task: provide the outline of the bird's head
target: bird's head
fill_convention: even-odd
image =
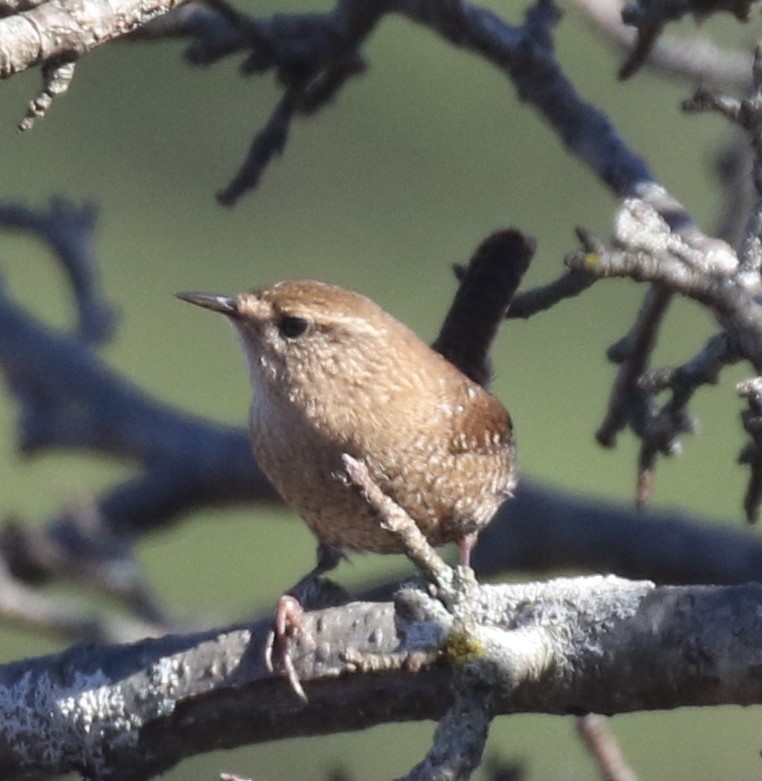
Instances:
[[[241,293],[233,297],[208,293],[190,292],[176,294],[180,299],[225,315],[238,334],[248,362],[253,383],[259,386],[266,381],[292,386],[314,385],[313,392],[321,392],[321,382],[330,381],[335,388],[339,377],[348,378],[357,385],[377,374],[380,369],[386,370],[404,355],[407,347],[418,338],[367,297],[336,286],[314,281],[284,281],[264,289]]]

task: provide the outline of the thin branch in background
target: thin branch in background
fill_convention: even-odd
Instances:
[[[731,86],[739,90],[746,90],[750,84],[749,69],[749,53],[745,51],[723,49],[709,38],[689,38],[661,35],[651,50],[643,64],[662,75],[670,76],[678,80]],[[583,12],[596,30],[629,56],[636,42],[637,36],[636,30],[626,25],[622,19],[622,8],[619,0],[572,0],[573,4]]]
[[[596,433],[597,440],[604,447],[615,447],[617,434],[628,425],[642,442],[639,458],[635,494],[636,507],[644,507],[649,504],[653,493],[654,469],[657,454],[674,455],[679,452],[678,434],[693,430],[694,426],[691,417],[681,408],[676,408],[673,415],[660,418],[655,402],[640,379],[650,375],[649,364],[656,342],[660,326],[673,296],[669,287],[652,286],[629,333],[609,350],[609,359],[620,365],[609,399],[607,413]],[[599,259],[580,255],[568,256],[566,262],[574,268],[600,268]],[[631,266],[639,268],[646,260],[635,253]],[[654,425],[654,421],[666,421],[674,425]]]
[[[748,174],[753,165],[753,157],[750,147],[741,133],[737,133],[719,152],[715,160],[715,168],[721,192],[721,212],[717,222],[716,235],[727,242],[736,249],[740,246],[747,234],[747,229],[757,200],[756,189]]]
[[[518,318],[527,319],[540,312],[546,311],[565,299],[575,297],[592,285],[598,278],[583,269],[571,269],[563,272],[559,278],[548,284],[528,291],[522,291],[515,296],[507,313],[507,319]],[[579,240],[585,250],[591,253],[599,253],[605,250],[604,246],[582,228],[577,228],[576,232]]]
[[[690,113],[712,111],[720,113],[733,123],[744,129],[748,135],[754,155],[752,170],[752,179],[757,195],[756,202],[746,227],[745,235],[739,249],[740,273],[749,275],[754,281],[758,281],[762,265],[762,46],[756,46],[752,70],[753,91],[747,98],[738,99],[724,93],[713,91],[705,87],[698,88],[690,99],[683,102],[683,110]]]
[[[670,456],[679,454],[681,450],[680,435],[684,433],[694,433],[697,428],[697,421],[687,408],[689,401],[701,385],[716,384],[722,369],[738,361],[741,357],[728,334],[723,332],[712,338],[696,356],[681,366],[673,369],[663,369],[641,373],[637,381],[641,392],[650,399],[658,392],[669,389],[671,393],[670,399],[658,409],[653,409],[645,424],[645,428],[641,433],[641,445],[639,459],[639,484],[643,488],[638,493],[638,507],[648,503],[653,483],[653,476],[656,459],[659,454]]]
[[[334,100],[337,95],[349,80],[366,72],[368,66],[360,54],[356,53],[344,60],[335,62],[327,69],[316,77],[304,90],[298,102],[298,111],[305,116],[315,113]]]
[[[284,94],[267,123],[259,132],[252,143],[245,161],[235,176],[224,190],[220,191],[217,195],[218,202],[225,206],[232,206],[243,194],[257,186],[264,170],[273,158],[283,152],[288,137],[290,126],[299,98],[300,90],[293,87]]]
[[[585,271],[567,270],[552,282],[534,289],[518,293],[514,299],[506,315],[507,319],[527,319],[541,312],[547,311],[560,302],[567,299],[576,297],[590,287],[597,279]]]
[[[211,5],[243,39],[252,51],[241,66],[243,74],[260,73],[273,69],[286,90],[270,119],[255,137],[245,161],[232,181],[217,196],[219,202],[227,206],[233,205],[243,194],[255,188],[269,162],[285,148],[290,125],[295,113],[313,114],[333,100],[349,80],[365,71],[365,62],[356,49],[373,28],[380,15],[379,10],[368,5],[363,9],[354,9],[348,2],[331,13],[274,17],[270,20],[259,19],[243,14],[223,0],[213,0]],[[206,64],[225,55],[217,35],[212,51],[201,42],[193,47],[189,60],[194,63]],[[232,49],[239,49],[239,39],[231,38]]]
[[[581,97],[553,54],[552,30],[560,15],[549,0],[540,0],[529,9],[524,26],[509,25],[495,12],[466,2],[433,4],[427,0],[368,1],[346,0],[327,13],[281,14],[266,18],[249,18],[219,0],[213,12],[195,5],[147,24],[176,6],[179,0],[162,0],[136,11],[129,6],[136,0],[119,0],[112,17],[91,19],[83,15],[77,28],[60,37],[57,48],[39,55],[44,61],[87,52],[92,46],[120,34],[129,34],[145,24],[144,38],[155,39],[163,35],[192,37],[192,61],[207,64],[229,54],[251,51],[244,68],[258,72],[274,69],[286,92],[272,117],[253,143],[237,177],[219,196],[227,204],[257,183],[267,162],[283,147],[294,111],[312,112],[334,97],[351,76],[362,71],[360,49],[384,15],[398,14],[428,28],[449,43],[475,53],[510,77],[521,100],[535,108],[573,153],[593,170],[606,186],[618,196],[638,196],[656,208],[671,226],[685,232],[698,230],[683,206],[656,181],[642,158],[632,152],[604,113]],[[12,51],[6,56],[7,69],[0,71],[0,79],[38,62],[27,57],[32,42],[20,38],[13,28],[4,33],[0,19],[0,38]],[[204,56],[204,40],[209,42],[214,55]],[[49,27],[44,16],[34,22],[43,29]],[[120,16],[131,12],[128,24]],[[61,0],[48,0],[47,7]]]
[[[576,719],[577,729],[588,751],[595,761],[599,769],[601,781],[638,781],[638,777],[626,761],[622,753],[615,736],[609,728],[608,721],[603,717],[596,714],[588,714]]]
[[[65,272],[77,302],[78,327],[77,335],[83,342],[96,344],[106,340],[111,335],[116,323],[116,310],[107,300],[102,287],[94,241],[94,236],[98,213],[97,208],[89,203],[79,206],[64,198],[51,198],[48,209],[36,209],[15,203],[0,203],[0,230],[26,231],[46,242]]]
[[[516,318],[527,319],[540,312],[544,312],[568,298],[574,298],[594,284],[597,279],[596,274],[591,274],[583,268],[575,268],[563,272],[559,278],[554,281],[531,290],[525,290],[515,295],[506,316],[510,320]],[[577,228],[577,237],[586,252],[597,254],[605,251],[605,246],[583,228]]]
[[[756,293],[759,275],[754,266],[757,242],[746,240],[747,258],[745,265],[727,243],[692,230],[677,233],[651,205],[636,199],[627,199],[619,210],[615,224],[614,242],[624,251],[578,252],[566,256],[566,266],[573,270],[585,270],[599,277],[627,276],[642,282],[654,282],[632,332],[609,349],[610,360],[622,363],[610,400],[608,413],[597,435],[602,445],[613,445],[617,433],[627,424],[641,440],[636,500],[640,507],[649,501],[653,486],[654,465],[658,454],[672,455],[680,451],[679,435],[695,429],[695,422],[685,406],[698,385],[715,381],[721,367],[747,358],[756,367],[762,366],[762,313]],[[664,370],[651,370],[647,367],[667,304],[676,292],[691,297],[711,309],[725,330],[697,356],[674,373]],[[757,102],[740,102],[723,95],[700,91],[688,107],[708,106],[754,129],[756,120],[748,116]],[[667,379],[674,383],[672,400],[659,410],[652,397]],[[762,85],[762,57],[757,54],[754,81]],[[752,218],[747,229],[753,234],[760,222]]]
[[[637,35],[636,41],[631,53],[621,68],[619,75],[621,79],[627,79],[639,70],[648,58],[665,25],[670,22],[676,21],[687,15],[692,15],[700,20],[714,13],[723,12],[731,12],[739,21],[747,21],[752,7],[758,4],[758,0],[657,0],[636,0],[622,9],[622,18],[625,24],[630,25],[636,29]]]
[[[659,326],[666,313],[671,300],[671,294],[665,288],[651,287],[632,327],[624,339],[615,345],[615,350],[609,350],[609,359],[620,365],[609,399],[606,416],[596,432],[596,438],[603,447],[615,447],[617,434],[628,425],[638,434],[642,432],[650,410],[649,405],[638,386],[638,378],[645,372],[656,343]]]
[[[752,180],[756,191],[756,199],[739,252],[738,282],[755,290],[759,284],[762,270],[762,46],[758,45],[755,50],[752,72],[753,91],[747,98],[739,99],[724,93],[701,87],[682,105],[685,112],[717,112],[746,131],[753,151]],[[739,394],[748,399],[749,408],[742,413],[742,424],[752,440],[741,452],[740,461],[750,467],[750,476],[744,502],[747,519],[751,522],[757,521],[762,495],[762,402],[760,378],[756,377],[739,384],[737,388]],[[743,334],[738,342],[739,350],[751,359],[758,371],[761,364],[749,355],[750,338]],[[755,297],[757,309],[759,304]]]
[[[617,196],[638,195],[653,205],[673,224],[695,230],[695,225],[682,206],[655,181],[645,162],[630,150],[604,113],[580,97],[560,66],[552,50],[551,32],[558,16],[551,2],[539,2],[529,10],[525,26],[512,26],[490,10],[466,2],[433,4],[424,0],[404,0],[394,3],[347,0],[328,13],[280,15],[265,19],[256,19],[257,39],[249,45],[255,50],[246,68],[259,72],[273,68],[287,90],[294,88],[296,78],[303,91],[296,107],[298,111],[315,110],[309,93],[323,79],[330,80],[330,71],[361,56],[359,49],[383,16],[393,11],[429,28],[450,43],[474,52],[509,76],[523,101],[535,108],[573,152],[585,162]],[[157,38],[163,32],[174,37],[185,34],[195,39],[190,50],[193,61],[202,65],[242,51],[242,36],[198,6],[182,8],[148,26],[144,34]],[[268,37],[268,47],[259,46],[261,36]],[[339,79],[329,97],[336,97]],[[253,168],[262,173],[258,164]]]
[[[44,634],[52,635],[70,642],[84,641],[110,643],[125,643],[165,633],[175,627],[167,623],[160,624],[80,606],[59,596],[42,594],[22,582],[10,572],[2,558],[0,558],[0,614],[4,622]]]
[[[729,274],[726,254],[723,250],[716,258],[703,257],[699,268],[683,254],[674,254],[674,248],[660,236],[661,230],[651,235],[645,230],[640,233],[639,243],[635,251],[615,252],[592,258],[582,254],[568,256],[567,263],[573,268],[585,268],[601,276],[629,276],[640,281],[664,283],[660,289],[664,295],[683,293],[711,307],[727,330],[727,338],[720,336],[710,342],[705,352],[686,365],[682,375],[690,381],[676,397],[673,408],[666,411],[678,413],[674,421],[678,429],[691,427],[689,418],[685,417],[684,403],[693,383],[712,382],[716,376],[716,369],[745,357],[758,367],[761,361],[759,338],[762,316],[754,287],[749,288],[744,284],[732,284],[729,280],[742,279],[741,273]],[[640,497],[650,488],[652,462],[650,458],[653,453],[671,449],[676,442],[658,424],[649,430],[652,440],[648,443],[649,427],[658,415],[644,392],[658,375],[647,371],[643,360],[628,379],[636,384],[623,384],[621,393],[614,397],[618,404],[613,411],[632,416],[633,402],[627,395],[628,388],[633,387],[635,403],[642,405],[643,413],[631,425],[647,446],[642,452]],[[617,351],[627,354],[633,345],[626,344],[624,348],[617,346]],[[612,422],[620,422],[626,418],[612,418]],[[648,336],[650,327],[643,331]],[[642,375],[646,378],[640,385]]]
[[[134,556],[133,539],[126,535],[118,535],[111,530],[94,501],[65,509],[53,535],[48,528],[8,519],[0,532],[0,549],[3,559],[14,576],[26,583],[39,584],[51,579],[61,582],[74,583],[101,595],[105,594],[117,600],[141,621],[167,630],[173,626],[173,622],[160,604],[158,597],[148,584],[145,574]]]
[[[762,502],[762,377],[756,377],[738,383],[737,391],[740,396],[747,399],[749,407],[741,413],[743,427],[750,437],[751,441],[744,447],[739,458],[740,462],[748,465],[750,469],[750,476],[744,501],[744,506],[749,523],[755,523],[759,517],[759,509]]]

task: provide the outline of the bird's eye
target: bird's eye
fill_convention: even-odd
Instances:
[[[289,339],[295,339],[304,334],[308,329],[310,324],[308,320],[300,317],[288,315],[283,315],[278,322],[278,330],[282,337]]]

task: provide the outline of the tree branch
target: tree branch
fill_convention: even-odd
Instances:
[[[637,40],[631,54],[620,70],[620,78],[625,79],[634,74],[645,62],[666,24],[680,19],[689,14],[700,20],[714,13],[729,12],[742,21],[747,21],[753,6],[757,5],[757,0],[660,0],[656,3],[652,0],[636,0],[626,5],[622,12],[622,18],[625,24],[635,27],[637,31]]]
[[[762,686],[754,672],[760,665],[762,589],[759,585],[713,588],[654,588],[652,584],[596,577],[529,584],[481,586],[476,622],[486,645],[468,657],[452,656],[457,638],[447,636],[433,611],[425,621],[406,618],[405,599],[419,606],[431,599],[420,592],[402,592],[396,612],[393,604],[358,603],[304,615],[306,629],[317,642],[308,647],[295,639],[292,652],[311,701],[306,705],[292,695],[285,681],[266,672],[262,650],[269,623],[145,641],[129,646],[77,646],[61,654],[0,666],[0,773],[7,778],[36,770],[58,775],[72,770],[118,781],[141,780],[171,767],[181,759],[210,750],[268,740],[357,729],[392,721],[439,718],[451,706],[453,677],[462,665],[488,666],[503,683],[491,692],[492,713],[609,713],[731,703],[745,705],[762,702]],[[360,670],[348,659],[357,654],[381,660],[372,673]]]
[[[730,50],[721,48],[708,37],[698,38],[661,35],[655,42],[646,59],[639,63],[650,67],[659,73],[685,81],[726,85],[742,90],[749,86],[748,52],[741,50]],[[574,0],[574,4],[583,11],[594,24],[596,29],[630,57],[638,38],[637,31],[623,22],[621,4],[615,0]],[[629,65],[630,76],[635,72]]]
[[[35,65],[77,59],[97,46],[125,35],[180,4],[183,0],[110,0],[107,6],[98,2],[89,4],[80,0],[45,0],[45,2],[12,4],[4,9],[12,12],[0,19],[0,79],[5,79]]]

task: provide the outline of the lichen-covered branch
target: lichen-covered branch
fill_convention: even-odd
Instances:
[[[358,729],[393,721],[440,718],[454,701],[451,686],[460,666],[488,664],[503,684],[489,691],[491,714],[526,712],[559,714],[583,711],[607,713],[733,703],[743,705],[762,703],[762,690],[757,674],[762,646],[761,586],[654,588],[652,584],[596,577],[537,583],[480,587],[475,620],[487,644],[453,657],[447,630],[433,617],[427,623],[409,619],[390,603],[358,603],[305,615],[304,622],[316,644],[294,642],[293,655],[309,697],[306,706],[264,668],[263,645],[269,625],[263,624],[146,641],[129,646],[77,646],[59,655],[0,666],[0,772],[5,778],[36,770],[58,775],[72,770],[118,781],[147,778],[190,756],[210,750],[287,737]],[[400,660],[366,673],[345,660],[356,653]],[[414,662],[425,649],[437,651],[423,664]]]
[[[29,4],[21,3],[11,8],[6,7],[6,14],[0,14],[0,79],[5,79],[38,64],[77,59],[95,47],[128,34],[154,18],[181,4],[182,0],[112,0],[107,4],[100,2],[89,3],[82,0],[46,0],[45,2]]]

